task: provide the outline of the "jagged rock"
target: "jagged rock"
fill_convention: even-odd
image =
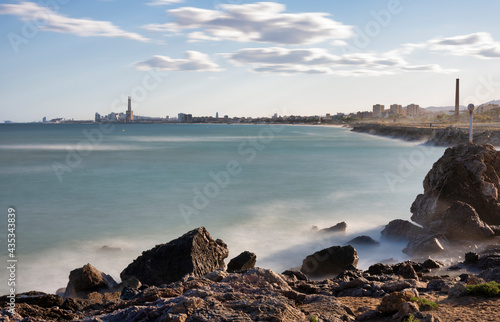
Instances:
[[[443,252],[444,248],[438,238],[440,236],[434,236],[424,235],[410,241],[407,246],[403,249],[403,253],[404,253],[410,256],[415,256],[433,254]]]
[[[342,247],[340,246],[335,246],[316,252],[313,254],[306,257],[303,261],[302,267],[300,270],[308,276],[321,276],[336,275],[342,273],[347,268],[352,266],[356,267],[359,260],[356,249],[350,245]]]
[[[341,222],[331,227],[319,230],[318,233],[324,234],[325,233],[334,233],[345,232],[347,227],[347,225],[345,222]]]
[[[291,270],[287,270],[283,272],[282,275],[284,275],[297,278],[297,280],[301,280],[305,281],[309,280],[307,276],[303,273],[300,271]]]
[[[444,266],[443,264],[439,262],[429,258],[430,259],[425,260],[422,264],[422,268],[427,269],[432,269],[439,268]]]
[[[371,265],[368,270],[368,273],[372,275],[392,274],[393,273],[393,269],[391,265],[379,263],[376,264],[372,265]]]
[[[120,277],[125,280],[133,276],[140,280],[143,283],[150,285],[156,285],[165,284],[181,280],[186,275],[191,274],[194,276],[202,276],[218,269],[222,269],[225,267],[224,260],[228,255],[229,252],[227,246],[222,240],[218,239],[214,241],[206,229],[202,227],[193,230],[174,240],[166,244],[161,244],[156,246],[152,249],[144,252],[126,268],[121,272]]]
[[[360,247],[361,246],[379,246],[380,244],[379,242],[368,236],[363,235],[355,238],[346,243],[346,245],[352,245]]]
[[[448,292],[448,296],[451,298],[455,298],[463,296],[466,294],[466,286],[464,283],[460,283],[460,282],[450,288]]]
[[[257,255],[253,253],[248,251],[244,251],[236,257],[230,260],[230,261],[227,267],[227,271],[230,273],[240,270],[251,269],[255,267]]]
[[[202,276],[210,280],[215,282],[219,282],[229,275],[228,274],[225,270],[219,269],[215,271]]]
[[[450,239],[458,239],[479,240],[491,237],[495,234],[489,225],[500,225],[500,206],[498,192],[500,188],[500,154],[492,145],[460,145],[455,147],[447,149],[444,154],[433,166],[423,181],[424,193],[417,196],[411,207],[412,220],[435,233],[441,234]]]
[[[479,255],[477,253],[471,252],[469,252],[465,254],[465,259],[464,263],[469,265],[477,263],[479,259]]]
[[[64,296],[66,298],[71,297],[86,298],[89,293],[96,292],[110,292],[117,284],[112,277],[98,270],[90,264],[87,264],[81,268],[76,269],[70,272],[69,279]]]
[[[399,267],[397,274],[407,279],[414,279],[418,280],[418,276],[415,270],[410,262],[403,262]]]
[[[382,232],[381,231],[382,238],[386,239],[399,241],[402,240],[410,240],[420,236],[427,232],[422,228],[413,224],[406,220],[397,219],[388,223]]]
[[[412,297],[416,296],[414,292],[409,290],[405,290],[400,292],[394,292],[385,296],[384,297],[381,302],[377,309],[384,314],[392,314],[396,313],[400,310],[400,306],[404,303],[409,301]]]
[[[15,299],[15,303],[23,303],[31,305],[36,305],[43,308],[50,308],[56,306],[60,306],[64,300],[61,296],[57,295],[43,293],[43,292],[32,291],[28,292],[16,294]],[[8,306],[10,299],[6,295],[0,297],[0,306],[4,307]]]

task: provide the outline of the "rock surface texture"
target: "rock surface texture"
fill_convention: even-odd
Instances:
[[[303,261],[301,272],[305,273],[308,276],[323,276],[336,275],[341,273],[348,269],[356,267],[359,260],[356,249],[352,245],[342,247],[340,246],[335,246],[324,249],[306,257]]]
[[[257,255],[256,254],[248,251],[244,251],[236,257],[232,259],[231,260],[228,265],[227,270],[227,271],[231,273],[236,271],[241,270],[251,269],[255,267]]]
[[[225,268],[224,259],[228,257],[229,251],[227,245],[220,239],[214,240],[205,228],[201,227],[188,232],[182,236],[165,244],[156,245],[153,249],[144,252],[126,268],[121,272],[120,276],[122,280],[126,280],[131,277],[136,277],[141,283],[149,285],[157,285],[166,284],[180,280],[187,275],[198,276],[202,276],[216,270]]]
[[[424,193],[417,196],[411,207],[412,215],[411,219],[432,233],[441,234],[449,240],[480,240],[494,236],[495,226],[500,224],[500,205],[499,200],[500,178],[500,153],[491,145],[461,145],[446,149],[444,154],[433,166],[423,181]]]
[[[86,265],[70,272],[69,279],[64,296],[65,297],[73,297],[86,298],[90,293],[97,292],[102,293],[111,291],[117,284],[112,277],[98,270],[90,264],[86,264]]]

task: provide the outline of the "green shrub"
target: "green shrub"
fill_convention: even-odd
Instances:
[[[420,310],[431,310],[438,309],[438,307],[437,303],[434,302],[426,299],[424,298],[417,297],[413,297],[409,300],[418,304]]]
[[[318,321],[317,317],[313,316],[314,317],[311,317],[310,321],[313,322],[318,322]]]
[[[484,283],[476,285],[467,285],[466,294],[469,295],[475,296],[496,297],[500,297],[500,284],[493,281],[492,282]]]
[[[404,319],[403,322],[420,322],[420,320],[416,318],[415,317],[413,314],[410,314],[408,318]]]

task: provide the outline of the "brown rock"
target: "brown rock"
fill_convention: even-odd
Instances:
[[[415,296],[414,292],[409,290],[405,290],[400,292],[394,292],[385,296],[382,300],[380,304],[377,309],[384,314],[393,314],[399,311],[403,303],[410,301],[411,298]]]
[[[149,285],[157,285],[166,284],[180,280],[185,276],[189,274],[193,276],[201,276],[225,267],[224,260],[228,255],[229,252],[226,244],[221,240],[213,240],[207,230],[203,227],[193,230],[174,240],[166,244],[157,245],[153,249],[146,251],[121,272],[120,277],[125,280],[133,276],[143,283]]]
[[[499,200],[500,178],[500,153],[491,145],[460,145],[447,149],[444,154],[433,166],[423,181],[424,193],[418,196],[411,207],[412,220],[435,233],[440,233],[451,239],[466,239],[473,240],[487,238],[493,236],[494,232],[488,225],[500,225],[500,204]]]
[[[397,219],[388,223],[382,232],[381,231],[382,238],[392,240],[408,240],[413,239],[420,236],[426,233],[424,229],[418,226],[417,226],[406,220]]]
[[[232,259],[229,263],[227,267],[227,271],[231,273],[237,271],[242,270],[251,269],[255,267],[257,255],[253,253],[248,251],[244,251],[236,257]]]
[[[96,292],[109,292],[117,285],[112,277],[98,270],[90,264],[87,264],[81,268],[76,269],[70,272],[69,278],[64,297],[66,298],[71,297],[86,298],[89,293]]]
[[[316,252],[313,254],[306,257],[303,261],[302,267],[300,270],[308,276],[324,276],[340,274],[350,267],[356,267],[359,260],[356,249],[350,245],[342,247],[340,246],[335,246]]]

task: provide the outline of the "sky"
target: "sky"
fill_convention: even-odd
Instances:
[[[228,115],[250,117],[278,115],[321,115],[371,110],[373,104],[418,104],[423,107],[454,105],[455,78],[460,78],[460,104],[477,104],[500,99],[500,28],[498,17],[500,2],[489,0],[468,1],[392,0],[324,0],[265,2],[238,0],[61,0],[24,1],[7,0],[0,3],[0,121],[29,122],[55,118],[91,120],[96,112],[102,115],[126,111],[127,97],[131,95],[134,115],[162,117],[188,113],[198,116]]]

